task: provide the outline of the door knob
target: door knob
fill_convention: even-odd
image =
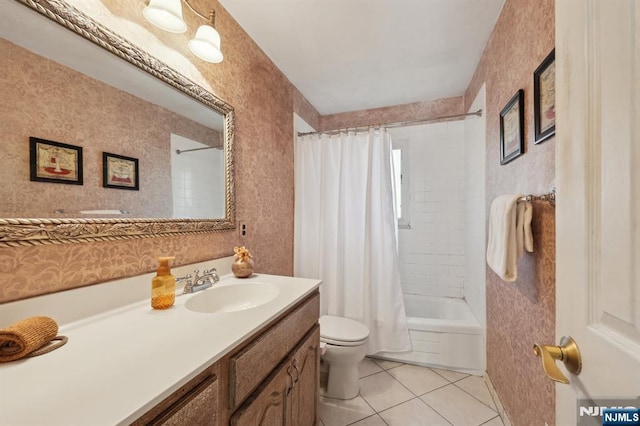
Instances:
[[[580,352],[576,343],[571,337],[563,336],[560,341],[560,346],[534,344],[533,349],[535,355],[541,357],[544,371],[552,380],[565,384],[569,384],[569,381],[556,365],[555,360],[562,360],[567,370],[574,375],[578,375],[581,370],[582,362]]]

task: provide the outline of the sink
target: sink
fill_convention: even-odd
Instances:
[[[193,311],[203,313],[234,312],[254,308],[267,303],[276,298],[280,291],[278,287],[272,284],[257,282],[236,284],[211,288],[193,296],[185,303],[186,308]]]

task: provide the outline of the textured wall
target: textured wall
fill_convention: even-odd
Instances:
[[[507,0],[465,96],[465,108],[469,107],[482,84],[486,81],[487,105],[486,201],[488,209],[494,197],[507,193],[526,193],[537,194],[546,192],[554,180],[555,142],[554,137],[537,146],[533,142],[533,72],[554,46],[554,0]],[[487,267],[487,367],[488,373],[513,423],[517,426],[555,424],[555,398],[553,382],[544,375],[540,362],[533,354],[531,349],[534,342],[555,343],[555,209],[546,203],[535,202],[533,229],[535,241],[535,252],[524,256],[518,263],[519,277],[516,283],[504,283]],[[504,166],[499,166],[499,112],[520,87],[525,90],[525,154]]]
[[[189,29],[184,35],[169,34],[149,25],[140,14],[145,2],[134,0],[125,1],[105,0],[94,3],[74,1],[79,7],[86,5],[98,20],[134,42],[233,105],[236,113],[236,137],[235,141],[237,220],[248,223],[248,235],[244,243],[254,253],[258,272],[291,275],[293,266],[293,111],[311,124],[319,123],[319,115],[222,7],[207,0],[193,0],[198,10],[207,10],[213,5],[217,11],[216,26],[221,36],[225,60],[220,64],[207,64],[191,56],[186,43],[201,23],[192,13],[184,13]],[[241,242],[235,230],[211,234],[162,238],[152,238],[114,242],[14,248],[0,248],[0,303],[147,272],[155,269],[157,255],[176,255],[176,266],[233,254],[233,246]]]
[[[341,129],[347,127],[356,127],[404,121],[431,119],[439,117],[460,114],[464,112],[463,106],[464,102],[463,97],[450,98],[386,107],[321,116],[321,130],[328,130]],[[309,124],[314,125],[310,121]]]
[[[171,217],[173,208],[167,194],[171,194],[171,177],[166,168],[170,163],[171,133],[213,145],[219,145],[220,134],[214,130],[122,91],[4,40],[0,38],[0,84],[2,96],[0,115],[4,119],[0,139],[6,161],[0,171],[0,181],[8,183],[0,187],[0,199],[5,200],[0,207],[0,217],[78,217],[73,215],[52,214],[57,209],[71,210],[114,209],[131,211],[130,217]],[[29,174],[29,136],[83,147],[83,186],[35,182],[31,182]],[[139,159],[140,191],[129,191],[103,187],[103,151]]]

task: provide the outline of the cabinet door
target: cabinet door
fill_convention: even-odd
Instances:
[[[177,426],[184,425],[209,425],[214,426],[218,424],[218,382],[215,376],[210,376],[183,397],[169,409],[157,418],[147,424],[152,425]]]
[[[310,333],[293,354],[291,363],[293,368],[294,384],[291,394],[292,416],[293,424],[297,426],[311,426],[317,424],[318,414],[319,367],[320,360],[319,345],[320,331],[317,325]]]
[[[319,311],[319,293],[314,293],[291,312],[238,353],[232,356],[230,362],[230,396],[232,409],[240,405],[294,349],[318,321]]]
[[[293,380],[291,363],[287,360],[280,365],[275,371],[263,384],[236,412],[231,418],[230,423],[233,426],[287,426],[291,424],[291,408],[289,402],[289,396],[293,384]]]

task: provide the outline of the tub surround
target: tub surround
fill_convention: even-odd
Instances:
[[[408,181],[409,201],[403,204],[403,212],[408,211],[410,228],[399,228],[398,233],[398,249],[403,293],[441,297],[462,298],[466,275],[464,212],[466,201],[465,180],[467,173],[465,167],[464,120],[390,129],[393,146],[402,150],[402,174]]]
[[[202,293],[178,296],[174,308],[160,311],[151,310],[149,301],[151,273],[127,279],[7,304],[0,306],[0,319],[3,324],[32,315],[50,315],[60,322],[60,334],[69,336],[69,342],[63,348],[42,356],[0,365],[0,380],[10,392],[4,394],[0,404],[3,421],[9,424],[96,424],[129,424],[235,348],[246,339],[317,289],[320,281],[260,274],[243,280],[227,275],[223,276],[218,286],[254,282],[271,283],[279,288],[279,294],[273,301],[251,309],[223,314],[201,314],[186,309],[185,304],[188,299]],[[176,274],[190,272],[195,267],[201,268],[215,266],[211,261],[202,264],[173,269]],[[217,262],[220,272],[229,272],[230,258]]]

